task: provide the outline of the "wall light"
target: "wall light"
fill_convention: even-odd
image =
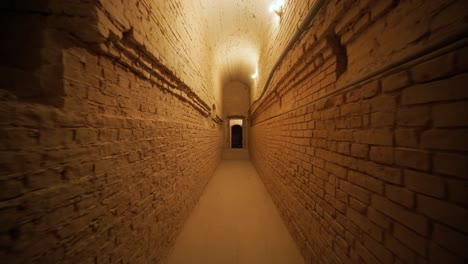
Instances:
[[[258,69],[256,69],[255,73],[251,75],[251,78],[256,80],[258,77]]]
[[[283,9],[284,4],[284,0],[276,0],[274,3],[270,4],[269,9],[270,12],[274,12],[280,17],[282,16],[284,12],[284,7]]]

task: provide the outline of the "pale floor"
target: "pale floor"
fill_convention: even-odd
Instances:
[[[304,263],[303,259],[264,186],[252,164],[247,160],[224,160],[219,166],[176,241],[174,248],[166,263],[173,264],[257,264],[263,263],[274,264],[287,264]]]

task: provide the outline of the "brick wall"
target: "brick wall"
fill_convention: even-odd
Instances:
[[[467,8],[466,1],[327,1],[308,31],[303,34],[274,74],[270,86],[252,109],[251,146],[250,150],[253,161],[304,256],[309,263],[464,263],[468,258],[464,247],[468,242],[468,198],[467,194],[468,156],[467,126],[468,93],[464,86],[468,80],[466,63],[468,51],[466,15]]]
[[[114,36],[108,39],[105,50],[122,49],[122,44],[113,44],[113,38],[127,44],[125,48],[128,52],[128,59],[133,60],[131,54],[135,53],[135,48],[150,58],[155,59],[183,82],[189,84],[195,95],[207,102],[215,100],[211,73],[212,61],[209,49],[193,47],[205,47],[207,42],[207,34],[206,30],[207,24],[206,18],[202,15],[204,8],[200,1],[186,1],[182,0],[168,1],[136,0],[117,1],[99,0],[97,11],[99,30],[103,32],[108,31]]]
[[[211,110],[210,91],[199,87],[208,84],[195,76],[200,75],[195,62],[187,63],[188,67],[180,68],[181,60],[189,59],[189,52],[176,60],[169,58],[174,64],[165,64],[166,56],[172,56],[171,50],[187,51],[185,36],[196,38],[197,32],[188,31],[179,40],[170,35],[164,45],[148,47],[132,32],[133,20],[129,18],[127,27],[123,27],[121,14],[136,13],[135,8],[146,9],[141,2],[129,3],[125,10],[102,13],[112,1],[89,8],[83,3],[72,1],[42,1],[40,6],[34,5],[35,1],[25,1],[20,3],[6,2],[7,8],[2,7],[2,15],[7,14],[18,22],[33,20],[40,16],[44,23],[37,35],[32,34],[29,40],[34,44],[52,31],[57,36],[45,45],[30,46],[40,68],[48,66],[53,75],[41,75],[34,69],[20,69],[28,74],[14,77],[12,82],[2,82],[0,116],[0,259],[6,263],[128,263],[158,263],[163,259],[220,160],[222,130],[215,115]],[[8,84],[14,84],[24,77],[24,93],[19,94]],[[56,85],[49,89],[41,90],[43,80],[54,80]],[[166,14],[177,16],[182,7],[173,6]],[[16,65],[2,64],[2,68],[14,69]],[[155,30],[159,26],[153,22],[145,22]],[[57,55],[47,63],[45,55]],[[159,25],[161,31],[168,30],[167,26]],[[57,98],[53,101],[38,99]],[[166,54],[160,57],[155,52]]]
[[[284,2],[284,12],[281,18],[276,19],[274,23],[269,24],[269,30],[262,32],[264,40],[258,64],[258,68],[260,72],[257,82],[252,85],[251,100],[252,102],[260,97],[263,88],[267,81],[268,75],[273,69],[274,65],[281,55],[284,49],[285,49],[310,9],[318,2],[314,0],[300,1],[295,1],[289,0]],[[277,16],[273,13],[270,13],[271,16]]]

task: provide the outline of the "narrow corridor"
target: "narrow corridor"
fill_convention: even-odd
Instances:
[[[235,263],[258,264],[322,264],[326,263],[409,264],[468,263],[468,7],[468,0],[87,0],[0,0],[0,127],[0,262],[11,264],[49,263],[68,264],[228,264]]]
[[[229,264],[256,263],[281,264],[285,263],[294,264],[304,262],[291,236],[288,232],[277,210],[251,162],[247,160],[224,160],[220,164],[176,241],[174,248],[168,259],[167,264],[204,263],[202,264],[218,263]]]

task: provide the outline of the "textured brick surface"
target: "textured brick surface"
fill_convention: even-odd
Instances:
[[[251,157],[304,255],[311,256],[311,263],[411,263],[466,262],[466,253],[457,245],[467,239],[468,210],[466,204],[467,167],[466,94],[466,67],[462,66],[466,43],[439,50],[430,49],[428,44],[435,43],[465,29],[455,21],[463,21],[462,10],[467,10],[463,1],[444,2],[409,1],[329,1],[297,43],[304,45],[302,50],[292,49],[297,61],[288,57],[274,74],[273,79],[264,96],[254,103],[252,110]],[[342,55],[323,43],[330,32],[335,33],[346,51],[347,60],[343,60]],[[343,61],[347,61],[345,71],[340,75],[335,71]],[[321,58],[315,65],[301,65],[311,58]],[[305,79],[298,80],[290,76],[299,76],[306,72]],[[315,42],[304,41],[311,35],[315,36]],[[348,12],[338,12],[343,6]],[[448,16],[442,23],[441,16]]]
[[[43,47],[30,46],[28,53],[40,62],[37,69],[24,69],[39,72],[38,84],[30,81],[24,90],[14,90],[22,87],[8,86],[10,78],[1,82],[0,167],[0,259],[6,263],[160,263],[168,251],[219,162],[221,146],[221,128],[210,108],[214,101],[205,66],[193,63],[204,60],[205,52],[193,53],[188,48],[195,44],[201,46],[200,25],[191,23],[189,28],[187,20],[198,21],[187,16],[178,16],[200,6],[187,0],[185,5],[159,5],[150,1],[51,1],[4,2],[13,20],[15,12],[22,15],[21,21],[27,25],[39,17],[45,24],[31,33],[39,33],[46,37],[53,33],[58,35],[58,39],[47,39]],[[180,18],[174,32],[168,29],[175,16]],[[48,84],[49,78],[58,81],[57,86],[41,85]],[[40,43],[39,37],[26,45]],[[60,98],[59,104],[47,99]],[[164,13],[165,17],[157,16],[158,11]],[[183,61],[184,70],[178,69]],[[158,25],[153,19],[161,20]]]

